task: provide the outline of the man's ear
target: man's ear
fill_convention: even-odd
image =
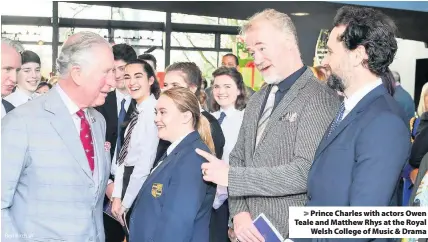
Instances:
[[[70,75],[73,81],[77,86],[81,86],[82,84],[83,79],[82,76],[83,75],[81,67],[77,66],[72,66],[70,71]]]
[[[367,55],[365,47],[361,45],[359,45],[356,49],[352,51],[353,53],[353,62],[354,66],[362,65],[366,62],[364,61],[368,59],[368,55]]]

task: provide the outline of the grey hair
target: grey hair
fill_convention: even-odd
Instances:
[[[104,38],[97,34],[92,32],[87,31],[83,31],[75,34],[76,39],[71,40],[67,40],[63,45],[56,61],[56,68],[59,75],[63,78],[69,74],[69,71],[72,66],[84,66],[88,64],[94,57],[89,56],[91,51],[90,50],[94,45],[105,44],[110,46],[108,42]]]
[[[286,36],[286,38],[291,38],[291,40],[295,42],[296,46],[298,46],[298,39],[296,29],[291,19],[287,14],[277,11],[273,9],[266,9],[261,12],[259,12],[250,17],[246,23],[241,27],[240,34],[243,35],[257,22],[261,20],[265,20],[271,23],[279,30],[283,32]]]
[[[1,42],[6,44],[14,48],[18,53],[22,53],[25,50],[21,43],[18,42],[5,37],[2,37],[1,40]]]

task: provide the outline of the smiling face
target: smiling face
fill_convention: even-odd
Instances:
[[[27,91],[31,93],[35,92],[41,80],[40,64],[38,63],[30,62],[22,65],[20,70],[18,73],[17,84],[20,89]]]
[[[282,32],[270,23],[265,20],[261,20],[255,23],[250,27],[245,34],[245,41],[248,51],[253,58],[256,66],[262,75],[266,83],[270,84],[277,83],[284,79],[289,75],[283,70],[287,70],[287,56],[289,55],[289,51],[287,48],[288,42],[284,32]]]
[[[172,142],[173,142],[181,137],[183,133],[183,130],[189,130],[193,129],[192,116],[191,112],[186,112],[182,113],[174,102],[171,98],[165,95],[161,95],[157,103],[156,108],[156,112],[155,123],[158,128],[158,138]]]
[[[240,95],[240,92],[235,82],[230,76],[226,75],[223,75],[215,77],[214,81],[213,90],[213,95],[215,99],[215,101],[219,104],[222,109],[227,109],[231,107],[234,107],[237,99],[238,95]]]
[[[126,87],[132,98],[135,99],[138,104],[142,102],[150,96],[150,88],[154,81],[154,78],[152,77],[149,78],[146,72],[145,72],[143,64],[138,63],[134,64],[130,64],[126,66],[124,78]]]

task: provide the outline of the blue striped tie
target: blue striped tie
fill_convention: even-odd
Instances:
[[[119,166],[124,163],[125,160],[128,153],[128,149],[132,133],[133,130],[138,121],[138,113],[139,112],[135,111],[134,112],[132,115],[131,120],[129,124],[127,133],[124,140],[123,145],[121,148],[117,162]]]
[[[227,115],[223,112],[221,112],[220,117],[218,119],[219,124],[221,125],[224,120],[224,119],[226,116]]]
[[[334,120],[331,126],[327,137],[329,137],[332,133],[339,125],[342,120],[344,113],[345,109],[344,102],[342,102],[335,119]]]
[[[116,162],[119,156],[119,153],[121,149],[122,143],[120,132],[122,128],[122,125],[126,115],[125,105],[126,99],[123,99],[121,102],[121,108],[119,114],[117,126],[117,134],[116,151]]]

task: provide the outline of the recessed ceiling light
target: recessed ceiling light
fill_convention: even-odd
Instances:
[[[310,14],[308,13],[303,12],[300,12],[296,13],[291,13],[291,15],[296,16],[306,16]]]

